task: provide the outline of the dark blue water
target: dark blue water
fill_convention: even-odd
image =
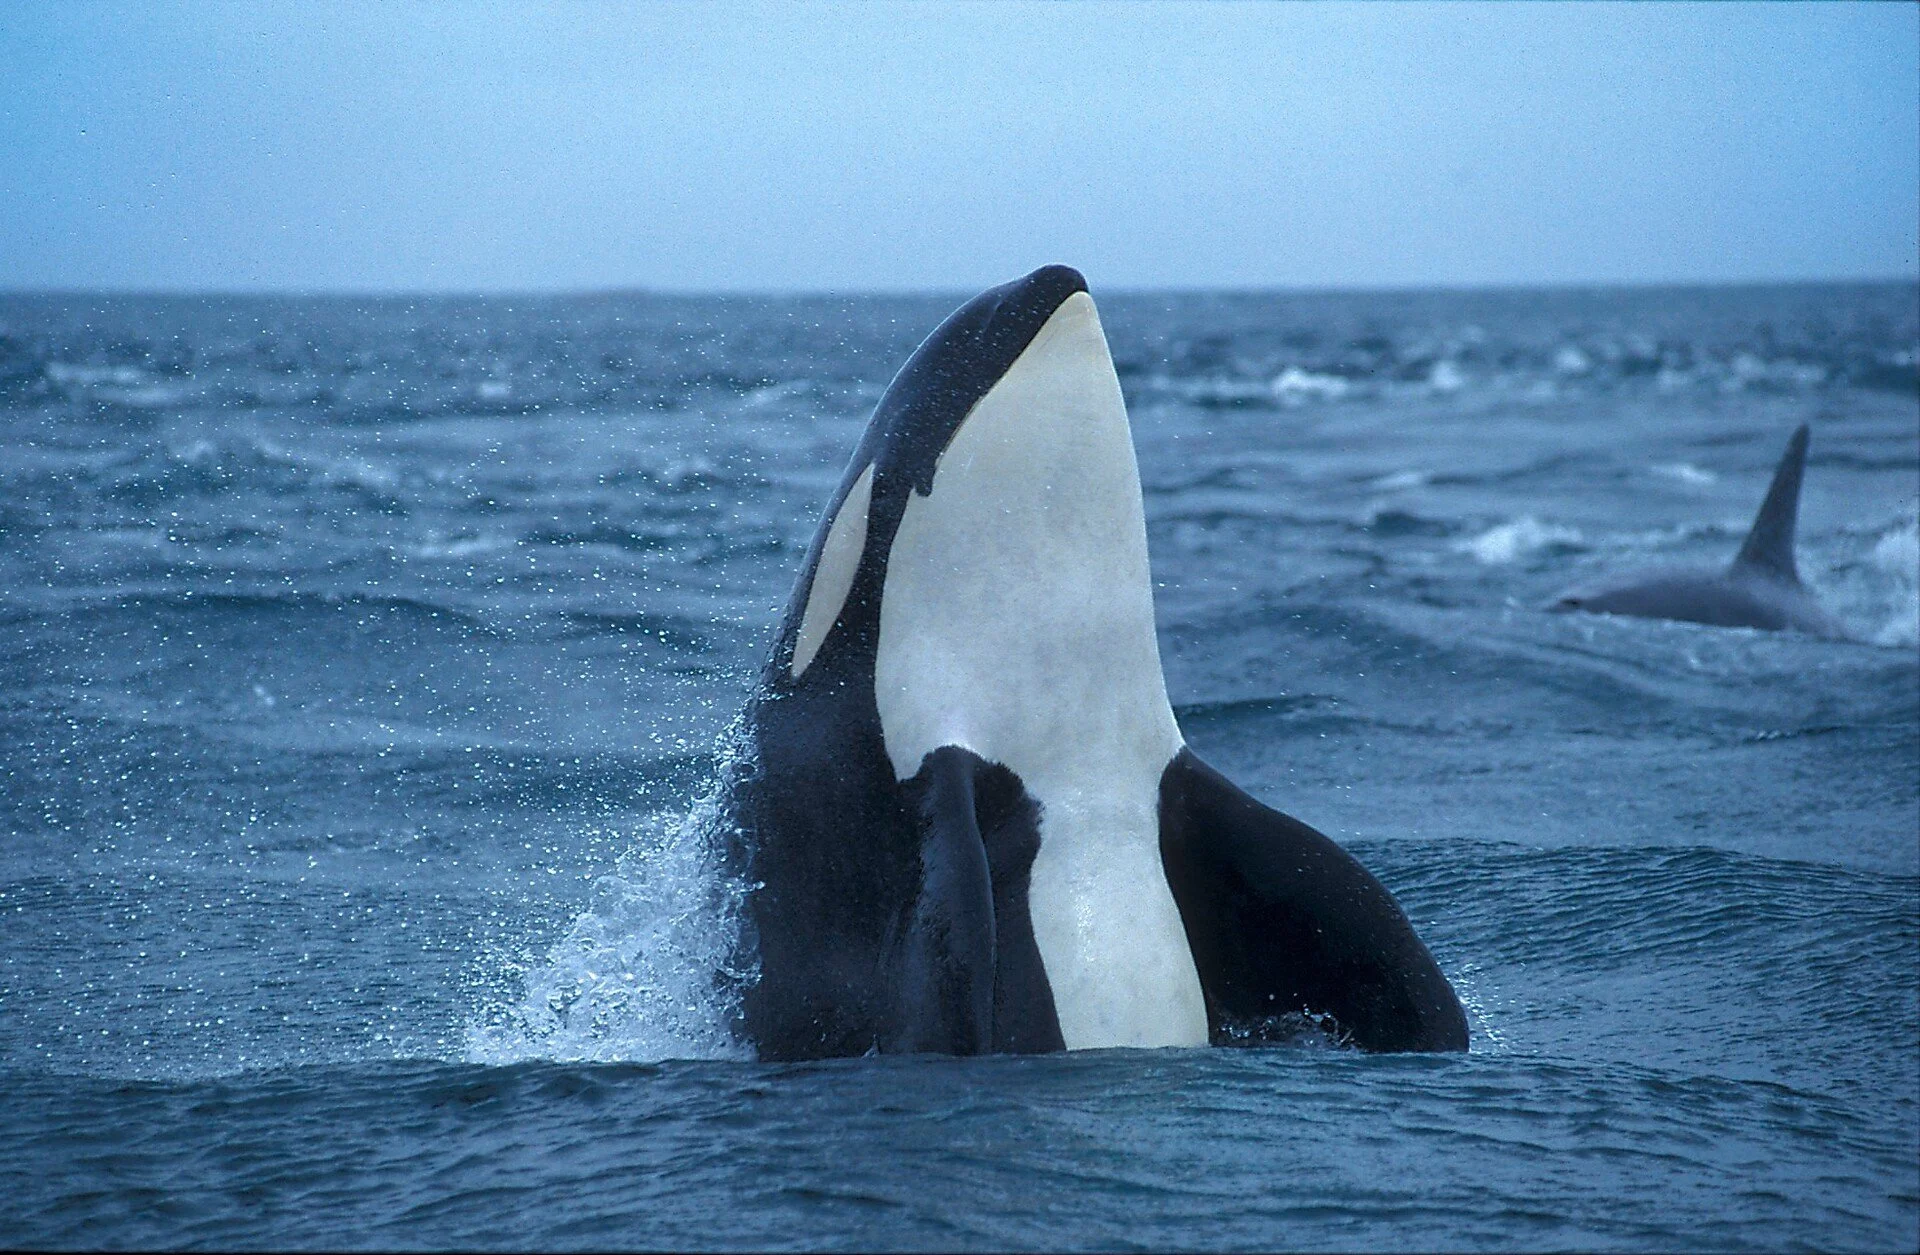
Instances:
[[[1326,1047],[758,1065],[729,1038],[728,961],[736,890],[712,870],[701,800],[824,502],[890,372],[956,299],[0,299],[0,1244],[14,1246],[1912,1249],[1920,1240],[1920,326],[1912,287],[1894,286],[1577,293],[1100,296],[1140,447],[1168,684],[1190,743],[1249,790],[1345,841],[1396,892],[1469,1006],[1475,1048],[1467,1058],[1373,1057]],[[1800,567],[1855,641],[1540,612],[1566,585],[1651,564],[1725,561],[1737,546],[1790,430],[1812,423]]]

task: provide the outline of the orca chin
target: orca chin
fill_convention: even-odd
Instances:
[[[1304,1022],[1366,1050],[1465,1050],[1468,1025],[1457,996],[1391,894],[1335,842],[1246,795],[1191,753],[1169,705],[1157,647],[1141,490],[1126,410],[1096,307],[1079,272],[1053,265],[975,297],[944,321],[908,359],[879,403],[822,517],[743,723],[751,752],[723,794],[733,863],[750,886],[742,936],[760,975],[743,994],[741,1030],[765,1059],[914,1051],[968,1053],[1274,1042],[1296,1039]]]
[[[1799,498],[1810,434],[1805,423],[1793,433],[1754,522],[1740,550],[1729,566],[1719,570],[1681,570],[1652,573],[1626,583],[1567,591],[1544,607],[1550,611],[1596,613],[1778,631],[1795,631],[1832,639],[1848,639],[1846,628],[1824,610],[1799,577],[1793,548]]]

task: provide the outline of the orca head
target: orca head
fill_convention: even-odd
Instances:
[[[930,492],[937,464],[953,437],[975,406],[1009,374],[1064,305],[1077,296],[1089,311],[1092,304],[1083,275],[1072,268],[1054,264],[984,292],[962,305],[930,334],[898,372],[875,411],[850,465],[850,476],[869,463],[876,468],[876,500],[890,500],[910,488],[924,495]]]
[[[1123,540],[1145,526],[1125,407],[1098,314],[1080,273],[1055,264],[980,294],[942,321],[901,368],[876,408],[813,541],[773,657],[782,684],[803,681],[817,658],[849,654],[856,665],[871,665],[878,644],[880,611],[899,531],[913,501],[940,495],[944,507],[965,496],[978,506],[915,549],[923,562],[988,554],[1001,564],[995,588],[1034,590],[1037,582],[1058,603],[1061,577],[1098,567],[1117,526]],[[1137,583],[1151,611],[1142,544]],[[938,556],[926,553],[927,543],[945,548]]]

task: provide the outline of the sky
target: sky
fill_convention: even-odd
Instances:
[[[1354,288],[1920,277],[1920,5],[1075,4],[254,3],[9,0],[0,9],[0,289],[292,291],[948,291],[980,288],[1049,261],[1077,265],[1100,288]]]

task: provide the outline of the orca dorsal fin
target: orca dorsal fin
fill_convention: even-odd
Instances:
[[[1732,569],[1750,568],[1777,579],[1799,583],[1793,550],[1801,485],[1809,441],[1809,426],[1803,423],[1792,435],[1754,522],[1732,565]]]

